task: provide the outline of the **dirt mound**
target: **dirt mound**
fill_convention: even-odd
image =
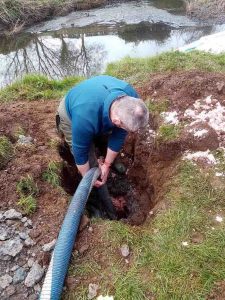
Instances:
[[[225,75],[218,73],[208,73],[201,71],[183,71],[179,72],[175,72],[163,74],[154,74],[149,77],[149,82],[144,86],[138,89],[140,93],[144,99],[154,99],[157,101],[168,100],[169,108],[172,109],[177,109],[181,111],[184,111],[198,99],[204,98],[210,95],[225,104]]]

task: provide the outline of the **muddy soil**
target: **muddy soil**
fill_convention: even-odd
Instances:
[[[21,102],[0,104],[0,135],[6,135],[15,146],[14,156],[5,168],[0,171],[0,210],[14,207],[18,210],[18,195],[16,191],[16,185],[22,176],[32,175],[39,188],[38,200],[38,210],[31,216],[34,226],[31,234],[33,239],[40,245],[51,241],[56,238],[67,208],[70,197],[79,181],[76,170],[62,160],[55,145],[59,140],[55,127],[55,112],[59,101],[34,101],[32,102]],[[179,137],[170,141],[158,141],[155,133],[162,122],[162,118],[157,113],[153,113],[148,126],[137,134],[129,135],[123,149],[120,154],[117,162],[126,165],[126,174],[119,174],[115,170],[111,171],[109,182],[109,189],[119,216],[132,225],[141,225],[150,214],[160,208],[169,205],[162,200],[171,178],[176,172],[177,161],[185,150],[190,149],[200,150],[209,149],[215,149],[225,141],[225,135],[220,136],[211,128],[207,131],[208,133],[204,139],[194,139],[190,144],[190,136],[183,134]],[[220,104],[224,106],[225,86],[225,75],[217,73],[205,73],[196,71],[151,75],[148,81],[141,87],[137,87],[142,99],[153,100],[159,103],[166,99],[168,103],[168,111],[176,110],[182,121],[184,111],[192,106],[197,100],[211,95],[218,100]],[[63,162],[63,167],[61,175],[63,189],[55,188],[43,180],[43,173],[47,168],[49,161]],[[33,138],[33,144],[29,146],[18,145],[16,134],[19,128],[23,128],[25,135]],[[78,248],[85,244],[90,245],[88,230],[81,232],[76,243]],[[92,247],[100,241],[94,239]],[[205,122],[202,128],[208,128]],[[85,251],[89,252],[87,246]]]

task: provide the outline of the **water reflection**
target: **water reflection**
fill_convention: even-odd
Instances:
[[[171,49],[175,49],[183,45],[199,38],[204,35],[211,33],[213,27],[206,27],[198,29],[194,28],[187,28],[177,29],[162,23],[152,24],[148,22],[142,22],[138,24],[128,25],[119,23],[115,26],[98,25],[88,26],[84,28],[78,28],[62,29],[58,31],[38,34],[22,34],[15,39],[2,39],[0,43],[0,85],[5,85],[28,73],[39,73],[44,74],[52,78],[60,78],[72,75],[91,76],[103,71],[107,63],[117,60],[128,55],[132,57],[143,57],[153,55]]]

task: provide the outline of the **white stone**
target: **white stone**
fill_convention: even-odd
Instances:
[[[21,241],[19,237],[14,238],[16,239],[12,239],[2,242],[2,243],[0,247],[0,260],[2,256],[8,255],[14,257],[21,252],[21,251],[23,247],[23,243],[22,245]]]
[[[27,276],[25,280],[25,285],[28,287],[32,287],[41,280],[42,277],[44,273],[44,269],[36,262],[35,262],[32,267]]]
[[[224,220],[223,219],[221,216],[216,216],[216,221],[220,223]]]
[[[35,245],[35,241],[33,240],[28,236],[24,242],[26,246],[31,246]]]
[[[48,252],[52,250],[54,248],[56,241],[56,239],[52,240],[52,241],[48,243],[43,245],[42,248],[42,249],[44,252]]]
[[[6,275],[0,277],[0,288],[4,289],[9,286],[12,282],[12,277],[10,275],[6,274]]]
[[[129,246],[127,244],[123,244],[120,249],[121,253],[123,257],[128,257],[130,253]]]
[[[97,300],[114,300],[114,297],[112,296],[105,296],[99,295],[101,296],[98,296]]]
[[[4,214],[3,217],[4,215],[5,219],[20,219],[18,220],[22,219],[22,215],[19,211],[18,213],[15,209],[9,209],[11,210],[7,210]]]
[[[88,287],[88,299],[90,300],[96,297],[97,296],[97,292],[99,287],[97,284],[94,284],[90,283]]]

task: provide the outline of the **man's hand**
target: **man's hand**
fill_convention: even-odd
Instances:
[[[110,169],[110,164],[106,162],[102,163],[103,162],[99,161],[99,167],[101,171],[101,177],[100,175],[101,181],[99,180],[96,181],[94,186],[96,187],[100,187],[106,183]]]

